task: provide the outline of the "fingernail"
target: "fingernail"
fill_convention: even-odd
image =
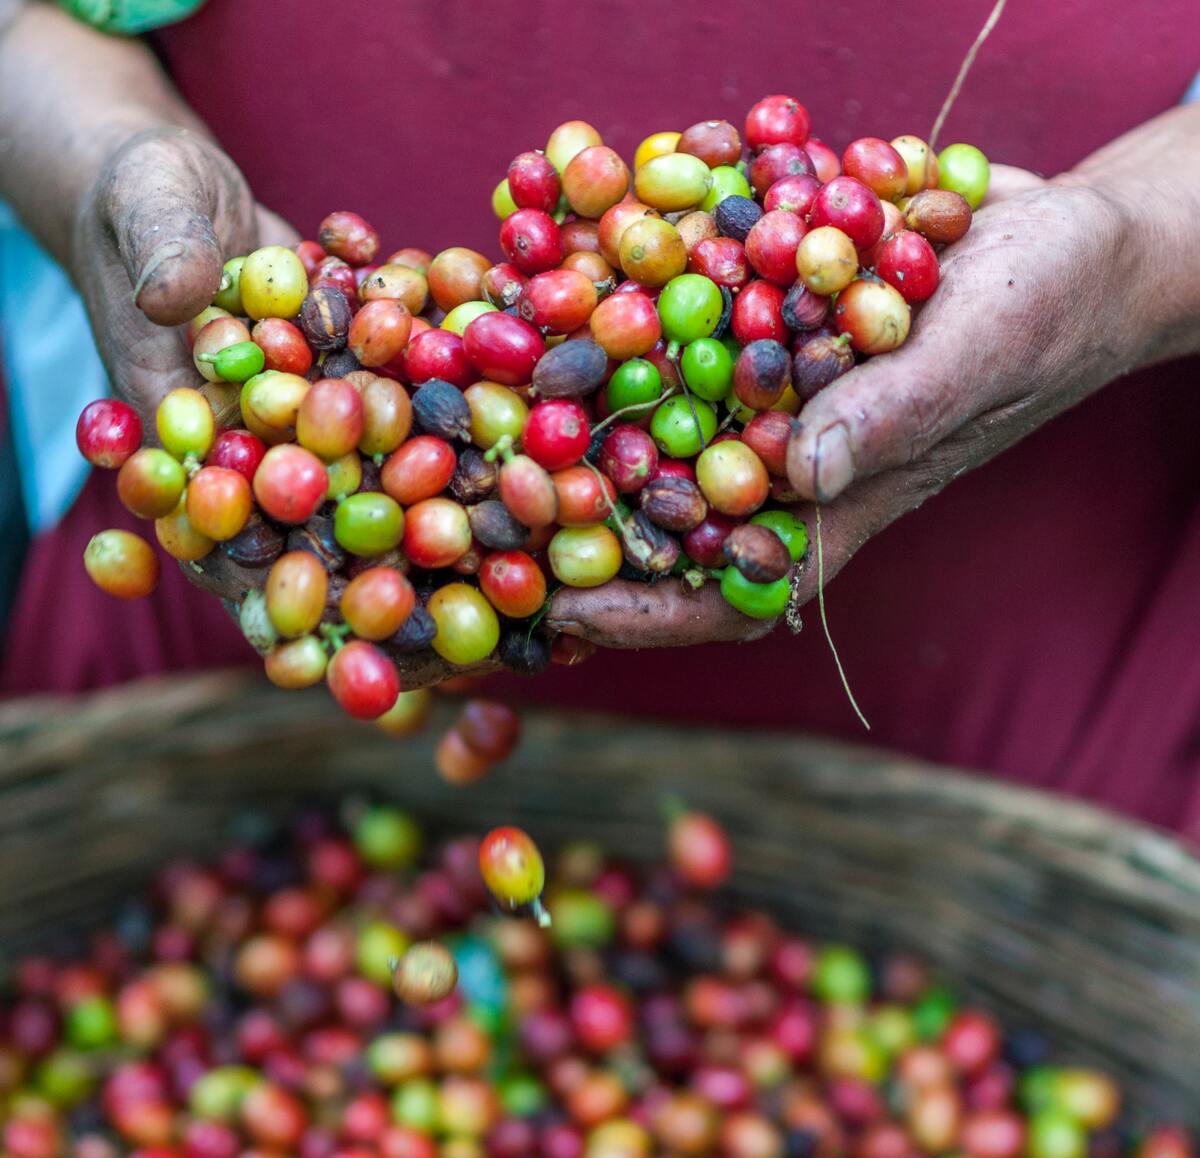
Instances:
[[[822,432],[817,441],[814,458],[814,494],[819,502],[831,502],[848,487],[855,477],[847,428],[841,422]]]

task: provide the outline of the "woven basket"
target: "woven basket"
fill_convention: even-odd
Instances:
[[[448,788],[431,771],[431,747],[437,731],[402,742],[343,718],[322,694],[279,693],[245,676],[221,675],[146,683],[72,702],[26,701],[0,706],[0,968],[17,954],[99,920],[168,856],[211,853],[229,838],[233,817],[250,807],[280,814],[305,801],[365,789],[403,802],[438,827],[480,831],[502,820],[523,822],[544,846],[586,833],[623,856],[651,856],[661,851],[659,801],[670,790],[723,818],[737,846],[736,892],[813,935],[843,937],[865,947],[905,946],[932,960],[952,982],[1016,1022],[1049,1030],[1063,1059],[1102,1063],[1121,1079],[1140,1115],[1200,1126],[1200,862],[1172,840],[1090,807],[858,749],[784,736],[639,725],[597,717],[528,716],[519,756],[469,790]]]

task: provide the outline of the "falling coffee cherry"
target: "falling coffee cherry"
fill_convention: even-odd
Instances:
[[[479,853],[480,872],[489,891],[506,909],[513,910],[530,904],[540,925],[549,925],[550,918],[539,899],[545,885],[545,866],[540,852],[531,838],[520,828],[506,826],[491,830],[481,842]]]

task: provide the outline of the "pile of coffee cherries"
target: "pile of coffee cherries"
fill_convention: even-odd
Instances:
[[[144,445],[139,415],[117,399],[92,402],[78,421],[78,445],[91,463],[117,469],[118,494],[131,512],[152,521],[166,553],[197,569],[215,551],[243,567],[242,625],[276,684],[294,689],[324,680],[351,715],[375,719],[395,705],[400,687],[393,656],[428,648],[462,668],[493,658],[530,673],[554,659],[554,643],[533,629],[555,584],[592,589],[618,576],[699,586],[714,579],[728,602],[746,615],[769,620],[784,612],[809,539],[785,471],[794,414],[860,359],[894,350],[908,336],[911,311],[938,287],[938,247],[962,238],[988,186],[988,161],[975,147],[958,144],[937,155],[918,137],[856,139],[840,157],[809,133],[809,113],[794,98],[771,95],[752,107],[741,131],[722,119],[648,137],[631,167],[584,121],[559,125],[544,150],[517,155],[494,194],[502,262],[468,249],[382,251],[377,231],[355,213],[332,212],[295,251],[272,245],[227,262],[215,302],[186,327],[198,384],[170,391],[155,414],[157,445]],[[84,564],[101,588],[123,598],[149,593],[158,581],[158,557],[142,537],[109,529],[90,541]],[[579,658],[572,646],[559,645],[565,663]]]
[[[1004,1033],[990,1014],[961,1004],[920,962],[900,953],[870,959],[846,944],[815,944],[760,913],[733,909],[712,892],[731,872],[730,841],[712,818],[681,808],[668,825],[666,861],[636,869],[581,841],[559,850],[545,897],[549,928],[523,914],[541,892],[547,868],[528,834],[511,827],[423,852],[423,834],[409,814],[388,805],[350,802],[339,824],[324,812],[305,814],[284,832],[233,846],[212,864],[176,863],[164,869],[146,901],[128,902],[79,959],[29,958],[17,964],[0,1008],[0,1151],[8,1158],[268,1158],[647,1158],[651,1155],[720,1155],[729,1158],[914,1158],[949,1154],[969,1158],[1195,1158],[1189,1138],[1170,1128],[1135,1137],[1126,1129],[1118,1089],[1098,1071],[1052,1066],[1037,1032]]]

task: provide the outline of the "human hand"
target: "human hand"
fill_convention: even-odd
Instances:
[[[179,327],[209,305],[220,283],[223,261],[264,244],[293,244],[299,237],[283,220],[256,203],[238,167],[210,139],[182,129],[160,128],[134,135],[115,151],[99,173],[77,217],[72,248],[71,272],[85,300],[97,344],[115,390],[149,418],[163,395],[177,386],[202,386]]]
[[[854,368],[810,401],[799,414],[788,457],[789,478],[795,491],[810,502],[794,509],[813,533],[813,501],[822,503],[823,581],[828,582],[867,540],[972,467],[978,466],[1134,364],[1145,340],[1126,291],[1136,282],[1122,212],[1103,193],[1075,180],[1045,181],[1025,171],[996,166],[991,193],[965,238],[942,253],[942,283],[915,321],[906,345]],[[677,646],[714,640],[755,638],[770,628],[726,607],[711,583],[697,594],[666,581],[651,589],[612,584],[598,590],[559,592],[547,625],[613,647]],[[816,596],[817,570],[811,548],[795,579],[796,606]]]

